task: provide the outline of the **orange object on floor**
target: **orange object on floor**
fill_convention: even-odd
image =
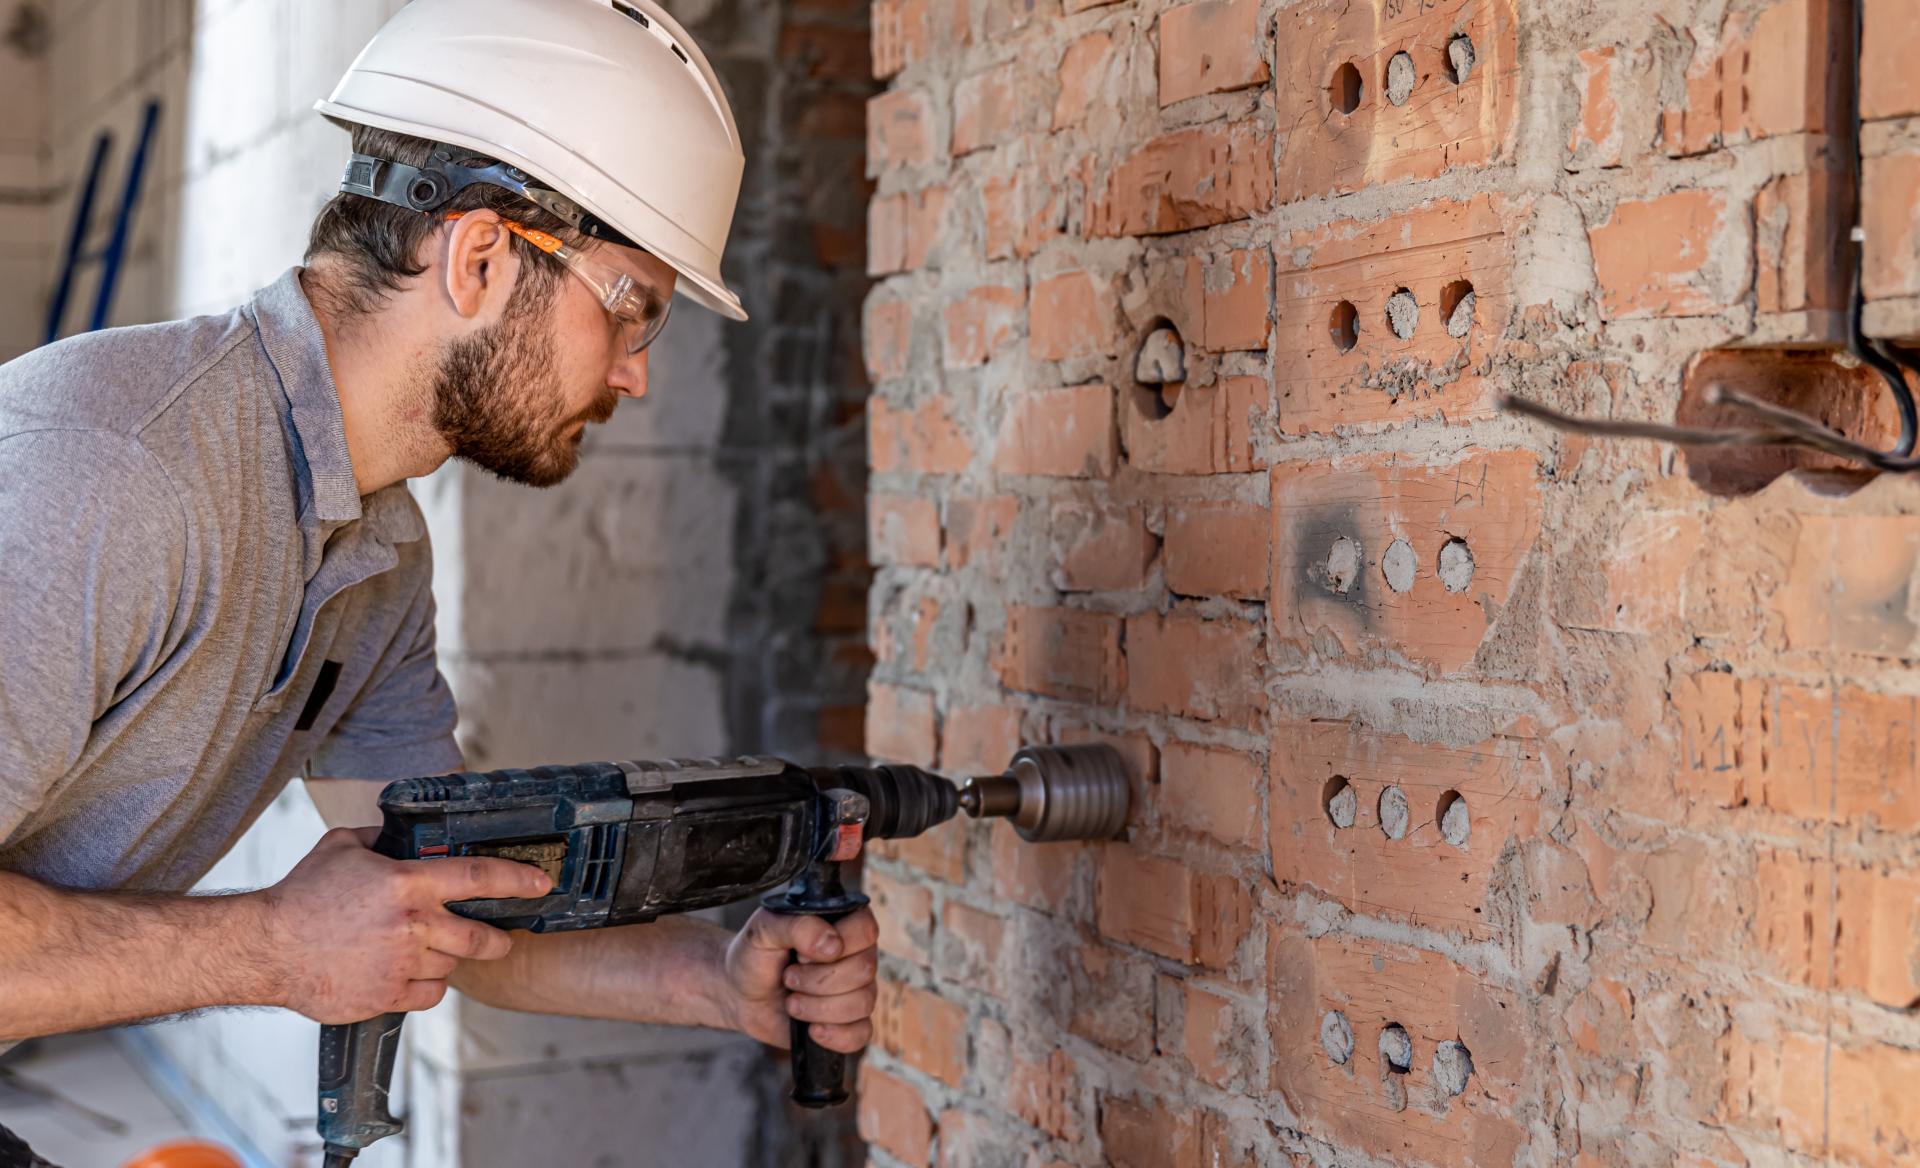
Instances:
[[[158,1145],[143,1152],[125,1163],[121,1168],[244,1168],[242,1162],[231,1152],[221,1145],[201,1140],[178,1140]]]

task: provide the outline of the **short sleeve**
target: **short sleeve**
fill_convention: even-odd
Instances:
[[[151,675],[165,657],[186,563],[187,527],[175,488],[156,459],[133,438],[116,432],[78,429],[30,431],[0,438],[0,842],[5,840],[40,807],[51,789],[80,762],[95,723]]]
[[[461,768],[464,759],[453,735],[458,715],[451,691],[438,668],[435,629],[436,610],[431,590],[431,553],[426,539],[401,545],[399,571],[414,581],[409,608],[373,675],[310,758],[309,773],[321,777],[389,780],[447,773]]]

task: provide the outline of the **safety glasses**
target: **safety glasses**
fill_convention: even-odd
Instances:
[[[671,312],[672,298],[658,296],[640,287],[632,276],[582,254],[547,232],[529,228],[511,219],[502,218],[501,222],[510,232],[559,261],[593,290],[603,307],[620,327],[626,355],[637,355],[655,340],[664,327]],[[460,219],[466,212],[452,212],[443,217],[450,221]]]

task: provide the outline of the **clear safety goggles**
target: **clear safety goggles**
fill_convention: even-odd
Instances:
[[[556,258],[575,276],[588,285],[620,329],[626,355],[637,355],[655,340],[664,327],[671,312],[672,298],[658,296],[640,287],[632,276],[581,253],[554,236],[503,217],[501,222],[511,232],[543,252]],[[453,212],[443,216],[449,221],[460,219],[466,212]]]

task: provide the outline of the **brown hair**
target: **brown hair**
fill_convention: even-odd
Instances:
[[[440,212],[426,214],[358,195],[338,193],[322,208],[313,225],[305,258],[308,265],[323,257],[336,261],[313,291],[325,297],[333,310],[347,317],[366,315],[378,309],[387,296],[404,288],[405,281],[427,270],[418,257],[423,246],[442,224],[441,213],[489,209],[579,248],[591,241],[562,220],[510,190],[479,183],[460,191]],[[353,128],[353,151],[412,166],[424,165],[437,144],[420,138],[361,125]],[[515,236],[513,242],[520,250],[527,293],[538,296],[563,274],[559,261]],[[495,160],[475,153],[458,160],[467,165],[485,165]]]

